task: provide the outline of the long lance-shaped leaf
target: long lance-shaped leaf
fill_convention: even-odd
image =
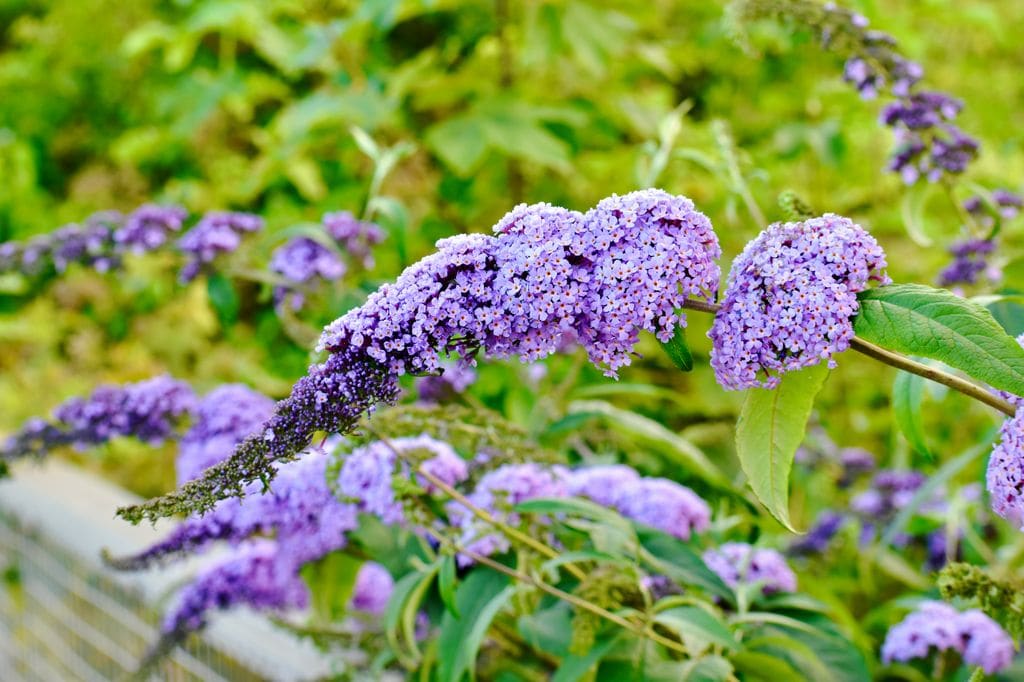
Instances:
[[[828,374],[827,366],[823,363],[802,370],[785,374],[776,388],[770,390],[759,388],[748,391],[742,407],[736,430],[737,453],[742,467],[756,496],[774,517],[788,529],[795,532],[789,518],[789,479],[795,453],[803,440],[813,403]]]
[[[854,321],[855,332],[863,339],[894,351],[939,360],[995,388],[1024,396],[1024,349],[1004,331],[989,311],[977,304],[956,296],[950,292],[921,285],[892,285],[864,291],[859,294],[861,309]]]

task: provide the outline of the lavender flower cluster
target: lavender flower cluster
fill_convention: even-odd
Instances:
[[[795,592],[797,586],[796,577],[783,556],[774,549],[754,547],[746,543],[730,542],[704,552],[703,557],[704,563],[730,587],[735,588],[741,584],[760,584],[763,592],[767,594],[778,592]]]
[[[247,213],[217,211],[208,213],[177,242],[178,249],[190,258],[179,273],[179,280],[183,283],[191,282],[203,269],[214,261],[218,256],[236,251],[241,244],[244,234],[260,231],[264,225],[263,219],[258,216]]]
[[[986,227],[991,227],[997,218],[1004,220],[1010,220],[1018,216],[1024,205],[1024,198],[1019,194],[1004,188],[993,190],[991,194],[991,204],[979,195],[975,195],[964,201],[963,207],[973,218]]]
[[[192,425],[180,440],[179,454],[176,460],[177,478],[179,485],[200,475],[204,470],[226,458],[240,441],[259,427],[273,413],[274,403],[271,399],[241,384],[231,384],[218,387],[203,397],[197,404]]]
[[[136,209],[128,216],[122,225],[114,231],[113,237],[120,249],[137,254],[153,251],[161,247],[171,238],[171,234],[181,230],[188,215],[187,211],[179,206],[164,206],[149,204]]]
[[[833,355],[846,349],[854,335],[851,318],[860,310],[856,293],[867,288],[871,281],[887,284],[885,252],[865,230],[848,219],[828,213],[822,217],[800,222],[772,224],[746,246],[731,268],[726,296],[708,335],[714,343],[710,360],[719,384],[728,389],[777,386],[782,373],[828,361],[830,368],[835,366]]]
[[[988,462],[986,476],[986,486],[990,496],[993,511],[1008,521],[1020,530],[1024,532],[1024,412],[1020,408],[1024,402],[1024,398],[1003,392],[999,393],[1017,408],[1016,415],[1005,420],[1000,431],[1000,439],[993,449]],[[1024,347],[1024,334],[1016,339]]]
[[[957,652],[966,664],[982,668],[986,674],[992,674],[1008,667],[1015,653],[1013,640],[998,624],[978,609],[961,612],[942,602],[926,601],[888,632],[882,647],[882,660],[888,664],[894,661],[905,662],[915,659],[926,659],[933,653],[952,651]]]
[[[101,386],[86,398],[72,398],[55,408],[52,422],[37,418],[28,421],[19,431],[9,437],[0,448],[0,463],[28,456],[42,457],[55,448],[70,445],[81,448],[96,446],[118,437],[133,437],[150,444],[157,444],[172,436],[175,429],[195,409],[195,397],[188,385],[166,376],[120,386]]]
[[[31,277],[51,272],[62,273],[74,262],[103,273],[120,267],[120,253],[114,241],[114,231],[125,219],[117,212],[101,212],[91,216],[82,223],[65,225],[51,233],[37,236],[24,243],[11,241],[0,244],[0,274],[17,270]]]
[[[940,286],[947,287],[965,284],[975,284],[983,273],[989,281],[994,282],[1000,280],[1001,274],[998,268],[990,267],[989,258],[995,250],[996,246],[994,239],[984,239],[971,238],[952,244],[948,250],[954,260],[939,273],[938,282]]]
[[[421,460],[421,468],[447,485],[454,486],[465,480],[469,474],[467,463],[448,444],[425,435],[415,437],[375,442],[355,450],[345,459],[338,477],[338,490],[340,494],[353,500],[361,512],[372,514],[387,524],[402,525],[406,519],[403,505],[396,495],[393,483],[395,476],[409,477],[409,469],[405,461],[398,461],[399,456]],[[416,481],[429,495],[439,492],[430,481],[417,474]]]
[[[329,212],[323,216],[322,221],[325,230],[335,242],[339,244],[348,256],[359,261],[365,269],[373,268],[374,263],[372,252],[372,247],[382,242],[385,236],[380,226],[372,222],[359,220],[351,212],[345,211]]]
[[[689,539],[693,533],[706,530],[710,521],[710,509],[706,502],[688,488],[668,479],[642,477],[631,467],[624,465],[593,466],[570,470],[563,467],[546,467],[528,463],[505,465],[485,474],[469,497],[470,501],[512,525],[519,524],[520,518],[512,509],[517,503],[537,498],[585,497],[599,504],[616,510],[629,519],[656,528],[681,539]],[[449,516],[463,530],[460,544],[477,553],[485,555],[508,550],[508,539],[476,519],[459,504],[454,502],[449,505]],[[468,558],[460,557],[462,564],[470,563]]]
[[[898,146],[889,163],[889,170],[898,173],[907,184],[913,184],[923,177],[933,182],[947,174],[954,175],[962,173],[978,153],[979,144],[953,123],[963,107],[961,102],[941,92],[916,90],[924,74],[920,65],[907,59],[900,54],[895,40],[889,34],[868,29],[869,21],[863,16],[829,3],[824,6],[823,39],[827,47],[832,33],[837,26],[845,35],[846,46],[852,53],[844,65],[843,80],[853,85],[864,99],[872,99],[886,91],[897,101],[886,106],[881,115],[882,124],[894,129]]]
[[[349,256],[367,268],[373,265],[371,248],[383,240],[383,231],[374,223],[359,220],[346,210],[324,214],[323,226],[327,236],[322,240],[305,236],[294,237],[276,249],[272,255],[270,269],[282,277],[287,282],[274,288],[275,303],[280,307],[287,305],[293,310],[300,310],[305,302],[305,290],[318,280],[333,281],[342,278],[347,270],[342,254]]]
[[[606,199],[585,215],[543,204],[517,207],[496,225],[496,236],[463,235],[438,242],[438,252],[407,268],[394,284],[384,285],[364,303],[327,327],[318,347],[331,353],[325,362],[310,368],[262,429],[241,443],[233,457],[171,495],[118,512],[130,519],[206,510],[218,499],[242,492],[243,483],[274,475],[272,463],[301,453],[315,431],[346,432],[375,404],[396,400],[400,375],[434,373],[441,367],[438,354],[456,352],[468,359],[481,349],[497,357],[516,355],[528,362],[555,352],[567,332],[575,334],[593,361],[612,375],[628,362],[641,329],[651,331],[666,341],[685,320],[675,312],[688,298],[709,299],[718,288],[720,246],[708,220],[688,199],[652,189]]]

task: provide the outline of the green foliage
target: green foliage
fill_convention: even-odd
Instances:
[[[736,427],[737,455],[750,484],[758,498],[773,516],[788,529],[793,530],[789,510],[789,484],[794,455],[804,439],[807,421],[813,408],[814,400],[828,376],[827,364],[821,364],[783,375],[778,386],[773,389],[749,389],[745,398]]]
[[[895,351],[939,360],[999,389],[1018,395],[1024,394],[1024,349],[1005,332],[986,309],[949,292],[920,285],[908,284],[869,289],[858,294],[862,309],[855,319],[854,328],[857,334],[864,339]]]

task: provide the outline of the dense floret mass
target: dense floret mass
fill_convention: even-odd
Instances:
[[[861,227],[844,217],[831,214],[805,221],[771,225],[749,244],[732,265],[727,293],[709,334],[714,344],[710,360],[719,383],[727,389],[776,386],[782,374],[825,361],[835,367],[834,355],[846,349],[854,335],[851,318],[860,310],[856,294],[873,282],[888,283],[885,255],[878,243]]]
[[[1013,640],[997,623],[980,611],[972,610],[962,613],[942,602],[926,601],[899,623],[890,629],[882,647],[882,660],[887,663],[895,661],[906,662],[915,659],[924,659],[937,652],[954,651],[960,654],[966,664],[982,668],[986,674],[992,674],[1008,666],[1015,654]]]
[[[330,352],[326,362],[311,367],[259,433],[244,439],[233,457],[174,494],[120,513],[129,518],[205,510],[225,495],[242,493],[245,482],[274,475],[272,462],[293,457],[307,447],[314,432],[345,433],[373,406],[397,399],[401,374],[435,374],[441,367],[440,355],[455,353],[470,360],[480,350],[497,357],[518,356],[526,362],[542,358],[563,346],[566,332],[574,335],[593,361],[611,375],[630,362],[630,354],[641,330],[653,331],[663,340],[671,338],[683,318],[675,312],[688,298],[711,299],[718,287],[720,248],[709,221],[688,199],[652,189],[606,199],[585,215],[544,204],[517,207],[496,225],[496,236],[464,235],[439,241],[438,251],[406,269],[393,284],[384,285],[363,304],[327,326],[318,348]]]
[[[211,212],[206,215],[178,241],[178,249],[189,256],[189,260],[182,269],[179,278],[182,282],[190,282],[201,272],[202,268],[213,262],[218,256],[236,251],[240,245],[245,234],[260,231],[264,224],[263,219],[253,214],[234,212]]]
[[[188,215],[187,211],[179,206],[162,206],[148,203],[129,214],[122,225],[114,231],[113,237],[119,249],[138,254],[152,251],[161,247],[169,240],[172,234],[181,230]]]
[[[993,511],[1024,532],[1024,414],[1018,409],[1018,414],[1004,422],[1000,432],[1000,440],[993,449],[989,459],[986,477],[987,488],[989,492]]]
[[[308,588],[297,574],[284,581],[275,568],[279,548],[273,541],[255,540],[240,547],[203,571],[178,594],[175,605],[167,614],[163,623],[163,633],[183,633],[199,629],[205,625],[210,611],[227,609],[243,603],[257,609],[279,610],[306,607],[309,597]]]
[[[796,577],[783,556],[775,550],[767,548],[757,548],[745,543],[730,542],[704,552],[703,557],[705,564],[729,586],[734,588],[741,584],[760,583],[764,593],[796,592]]]

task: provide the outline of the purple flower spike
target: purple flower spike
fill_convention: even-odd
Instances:
[[[176,462],[177,478],[179,485],[198,476],[205,469],[229,457],[238,443],[262,424],[273,413],[274,403],[271,399],[243,385],[232,384],[219,387],[202,398],[198,404],[193,425],[182,437]]]
[[[660,478],[644,478],[636,481],[626,483],[616,504],[617,508],[624,516],[640,523],[654,527],[676,537],[686,540],[694,533],[706,530],[710,522],[710,509],[706,502],[690,489],[671,480]]]
[[[749,244],[733,263],[725,299],[708,335],[714,343],[710,361],[720,386],[733,390],[762,386],[774,388],[783,373],[827,361],[834,368],[834,355],[846,349],[854,334],[851,318],[860,310],[856,294],[867,288],[871,281],[887,284],[885,255],[878,243],[861,227],[844,217],[831,214],[805,221],[771,225]]]
[[[347,268],[337,253],[315,240],[305,237],[295,237],[276,249],[271,258],[270,269],[280,275],[294,285],[302,285],[317,279],[331,281],[339,279],[345,274]],[[300,309],[304,303],[304,296],[289,286],[280,286],[275,288],[275,301],[280,306],[290,299],[290,304],[294,310]]]
[[[209,611],[226,609],[243,604],[258,610],[278,611],[306,606],[309,598],[307,586],[297,574],[284,576],[275,570],[278,547],[273,541],[257,540],[241,547],[226,558],[201,572],[196,579],[179,593],[176,604],[163,620],[163,633],[185,633],[200,629],[206,624]]]
[[[371,252],[372,247],[382,242],[384,238],[384,233],[379,226],[372,222],[360,221],[351,213],[347,211],[339,211],[323,215],[323,224],[326,231],[342,248],[345,252],[362,263],[364,268],[372,268],[374,263]]]
[[[138,208],[128,216],[123,225],[114,232],[114,240],[121,250],[139,254],[155,250],[165,244],[170,237],[171,233],[180,231],[188,214],[186,210],[179,206],[162,206],[151,204]]]

